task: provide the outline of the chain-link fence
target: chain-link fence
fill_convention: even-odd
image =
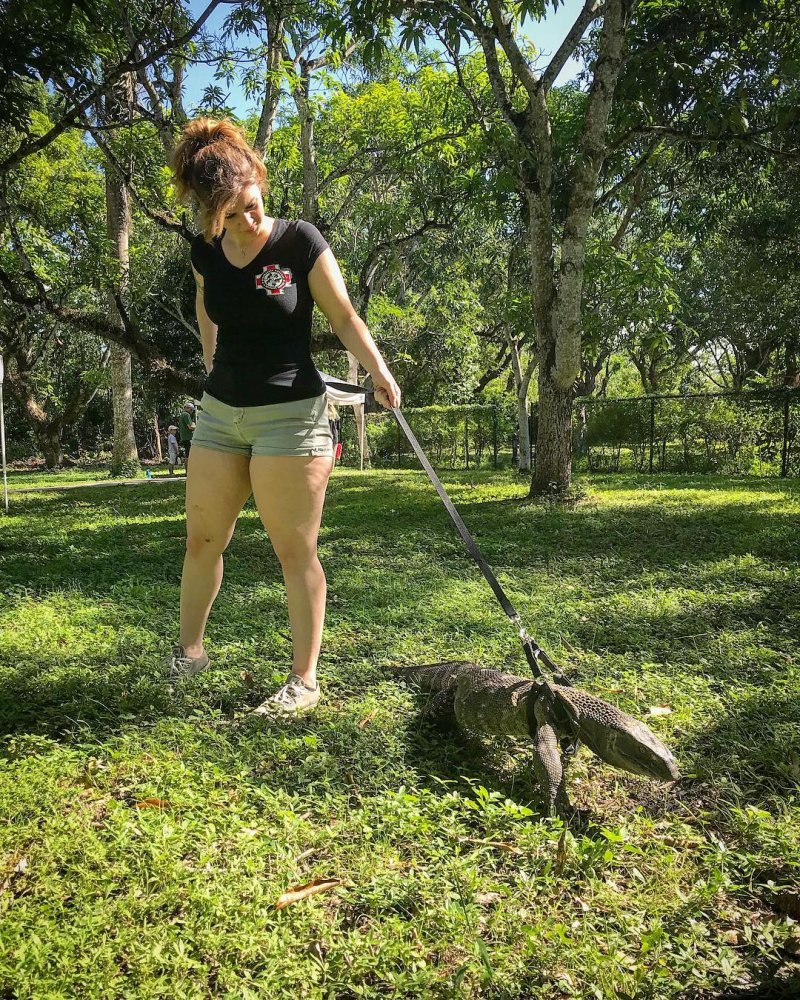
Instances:
[[[665,395],[619,399],[576,399],[573,409],[574,447],[573,468],[593,472],[635,471],[640,472],[711,472],[734,474],[800,476],[800,389],[709,394]]]
[[[573,405],[573,466],[576,471],[657,473],[666,472],[800,476],[800,389],[753,392],[671,395],[611,399],[578,398]],[[467,469],[517,463],[517,430],[513,405],[506,407],[495,405],[436,406],[403,410],[425,453],[435,466]],[[404,434],[388,410],[367,414],[365,463],[374,467],[416,467],[416,460]],[[352,409],[344,406],[339,413],[342,419],[343,465],[359,465],[358,435]],[[537,407],[531,405],[529,424],[533,466],[535,462]]]
[[[497,467],[510,462],[515,427],[513,418],[499,406],[475,404],[472,405],[434,406],[403,410],[411,428],[432,463],[438,467],[459,468]],[[406,437],[390,412],[384,410],[367,414],[366,421],[365,463],[375,467],[414,467],[418,464]],[[341,407],[343,449],[342,463],[349,466],[357,466],[359,462],[358,436],[353,412],[350,407]]]

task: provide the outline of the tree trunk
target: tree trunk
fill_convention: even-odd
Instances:
[[[107,221],[107,233],[113,259],[117,267],[115,279],[108,291],[109,321],[124,329],[119,303],[127,307],[129,287],[129,241],[131,222],[129,196],[126,183],[109,162],[105,166]],[[118,344],[112,344],[110,360],[113,410],[113,446],[111,468],[112,474],[118,474],[126,463],[139,461],[134,434],[130,351]],[[133,80],[131,74],[126,74],[108,97],[107,118],[116,121],[126,102],[130,105],[133,94]]]
[[[301,59],[301,75],[294,92],[295,101],[300,120],[300,134],[303,165],[303,215],[305,220],[316,225],[319,221],[319,206],[318,175],[314,131],[314,119],[310,101],[310,70],[306,61]]]
[[[365,413],[365,406],[361,403],[353,405],[360,456],[359,468],[363,471],[365,460],[369,461],[369,449],[366,436]],[[359,363],[355,356],[348,351],[348,381],[352,384],[358,384],[359,372]]]
[[[111,469],[113,475],[119,474],[126,463],[138,461],[138,453],[134,436],[131,367],[131,357],[129,352],[117,344],[111,346],[111,358],[110,363],[113,412],[113,439]]]
[[[61,442],[61,424],[47,424],[38,426],[35,431],[38,445],[45,459],[45,464],[48,469],[60,467],[63,460],[63,452]]]
[[[571,484],[571,406],[574,395],[574,385],[581,372],[581,310],[588,228],[593,214],[598,179],[607,151],[607,127],[617,81],[625,59],[625,35],[634,0],[606,0],[594,74],[588,97],[579,148],[572,173],[568,206],[562,236],[557,270],[547,261],[550,249],[543,238],[553,220],[549,202],[551,182],[550,163],[529,171],[524,184],[530,208],[534,303],[539,359],[539,419],[535,469],[530,492],[531,496],[565,493]],[[542,146],[543,131],[532,118],[533,129]]]
[[[798,337],[793,337],[787,341],[785,348],[785,358],[783,382],[784,386],[790,388],[796,388],[800,386],[800,366],[798,363]]]
[[[254,151],[263,158],[271,138],[282,90],[278,76],[285,53],[283,41],[284,31],[284,18],[268,9],[267,20],[267,48],[265,92],[254,144]]]
[[[519,448],[517,464],[518,471],[531,471],[531,452],[530,429],[528,415],[528,397],[530,382],[535,366],[535,361],[531,361],[523,373],[519,341],[513,335],[507,335],[507,340],[510,352],[510,358],[517,399],[517,413]]]
[[[48,468],[59,466],[63,460],[62,437],[65,427],[75,425],[81,421],[88,406],[98,392],[98,388],[92,388],[90,384],[81,383],[64,399],[62,411],[55,415],[45,409],[45,404],[36,398],[30,352],[6,348],[9,362],[6,372],[6,384],[10,394],[21,411],[26,415],[33,430],[37,444],[45,459]],[[99,369],[105,368],[109,359],[109,349],[105,348],[101,355]]]
[[[556,495],[566,492],[571,484],[572,435],[571,418],[573,389],[560,389],[548,375],[545,366],[540,366],[539,383],[539,414],[535,470],[530,491],[530,496],[545,495]]]
[[[531,449],[530,430],[527,401],[527,397],[517,393],[517,409],[518,431],[519,449],[517,459],[517,465],[518,471],[530,472],[531,466]]]

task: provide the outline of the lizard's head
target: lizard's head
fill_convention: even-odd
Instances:
[[[573,688],[558,688],[559,694],[568,701],[573,714],[574,723],[579,739],[606,763],[628,772],[663,781],[674,781],[680,777],[676,762],[670,751],[645,724],[600,699]]]
[[[613,766],[635,774],[663,781],[674,781],[680,777],[676,762],[670,751],[652,732],[646,725],[629,717],[629,722],[623,728],[590,726],[592,740],[587,739],[582,725],[581,737],[600,758]]]

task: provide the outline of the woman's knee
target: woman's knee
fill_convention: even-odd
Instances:
[[[287,541],[273,541],[273,547],[283,570],[290,572],[301,572],[319,565],[316,543],[310,544],[301,540]]]
[[[229,539],[223,539],[216,536],[211,532],[188,531],[186,541],[186,552],[190,558],[211,560],[220,557],[227,547]]]

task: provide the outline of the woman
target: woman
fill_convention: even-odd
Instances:
[[[201,118],[187,124],[170,160],[180,198],[197,200],[203,232],[191,243],[192,268],[196,284],[196,309],[208,377],[188,462],[186,496],[187,544],[181,584],[180,637],[164,667],[172,679],[192,675],[208,666],[203,640],[207,619],[223,577],[222,555],[231,538],[239,512],[251,493],[283,570],[293,642],[292,670],[283,686],[255,711],[294,713],[314,708],[321,696],[316,674],[324,617],[327,583],[317,555],[317,539],[333,453],[324,386],[310,356],[312,308],[317,304],[344,345],[372,376],[376,399],[385,407],[400,406],[400,391],[366,327],[352,307],[338,264],[326,241],[312,224],[267,217],[263,202],[267,172],[239,129],[229,121]]]

